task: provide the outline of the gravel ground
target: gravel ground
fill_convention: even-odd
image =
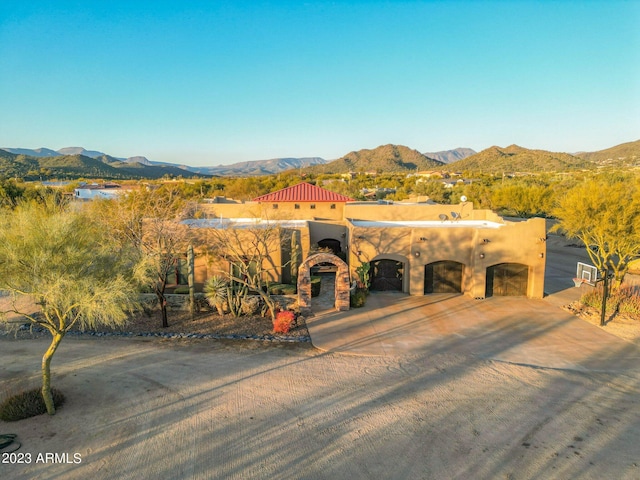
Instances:
[[[53,384],[67,395],[67,402],[53,417],[41,416],[9,424],[0,423],[0,433],[16,433],[22,443],[22,463],[10,458],[0,468],[2,479],[95,479],[114,480],[148,478],[202,479],[217,478],[260,479],[566,479],[640,479],[638,444],[640,437],[640,375],[539,368],[497,362],[456,353],[415,355],[404,357],[373,357],[320,353],[307,344],[128,338],[97,338],[84,336],[65,339],[54,359]],[[49,343],[45,339],[13,340],[0,339],[3,361],[0,391],[12,391],[38,382],[39,359]]]
[[[161,326],[160,310],[148,313],[143,312],[131,317],[127,323],[121,327],[115,329],[103,326],[82,332],[89,335],[93,332],[109,335],[118,335],[137,336],[149,334],[155,336],[174,336],[187,334],[195,336],[208,336],[214,338],[256,339],[278,341],[309,341],[309,335],[304,316],[298,316],[294,327],[286,334],[274,334],[270,317],[252,316],[234,317],[230,315],[221,316],[210,311],[197,313],[193,318],[188,312],[177,310],[167,312],[169,327],[165,328]],[[14,318],[13,322],[5,329],[5,334],[26,338],[48,335],[48,333],[30,329],[27,324]],[[82,333],[77,327],[68,334],[72,335]]]

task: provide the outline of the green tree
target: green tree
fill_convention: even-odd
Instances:
[[[51,343],[42,359],[42,394],[49,414],[53,415],[55,411],[51,390],[50,364],[53,356],[67,332],[76,325],[85,328],[100,325],[121,326],[136,305],[132,263],[122,250],[115,250],[112,245],[104,241],[99,229],[89,216],[48,199],[44,202],[20,202],[15,209],[0,211],[0,289],[11,294],[11,306],[1,312],[3,319],[10,312],[48,330],[52,337]],[[20,306],[26,296],[37,306],[36,311]]]
[[[559,197],[554,213],[559,222],[554,229],[563,231],[568,237],[578,239],[583,242],[594,265],[602,276],[606,275],[610,269],[614,275],[614,287],[619,287],[627,271],[629,262],[640,255],[640,181],[628,178],[611,180],[599,178],[588,180],[575,186]]]
[[[113,243],[127,249],[133,249],[139,263],[144,269],[146,282],[157,296],[161,311],[162,327],[168,327],[167,303],[165,293],[169,278],[175,271],[177,263],[185,259],[192,238],[189,228],[181,222],[193,210],[190,203],[185,202],[177,190],[169,187],[161,187],[156,189],[143,189],[134,191],[119,199],[94,202],[92,210],[104,226],[104,233],[110,237]]]
[[[539,185],[532,185],[521,183],[509,183],[501,186],[494,189],[491,202],[495,208],[500,209],[520,217],[547,216],[553,208],[553,190],[547,186]]]
[[[20,186],[13,180],[4,180],[0,179],[0,206],[11,207],[15,207],[24,194],[25,190],[24,186]]]

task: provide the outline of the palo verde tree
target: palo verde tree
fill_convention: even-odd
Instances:
[[[156,189],[146,189],[136,190],[118,199],[101,201],[94,203],[92,210],[97,218],[103,223],[105,235],[109,236],[114,243],[126,249],[133,249],[141,266],[146,274],[146,283],[157,296],[161,311],[162,327],[168,327],[167,306],[165,291],[171,276],[175,273],[180,261],[185,261],[191,237],[189,228],[181,221],[190,215],[190,204],[185,202],[178,190],[163,186]]]
[[[268,310],[273,321],[276,316],[276,305],[270,295],[268,286],[270,279],[275,278],[278,270],[286,267],[289,262],[281,262],[281,255],[275,253],[281,251],[281,245],[291,245],[292,230],[282,228],[275,222],[257,219],[247,223],[240,223],[227,221],[218,223],[211,228],[199,230],[204,239],[203,243],[208,246],[210,256],[218,266],[225,265],[216,269],[216,273],[226,279],[230,285],[243,292],[252,291],[261,297]],[[234,301],[227,295],[227,302]]]
[[[9,294],[11,301],[0,313],[5,321],[11,313],[47,329],[53,338],[42,359],[42,393],[48,414],[53,415],[55,411],[51,390],[50,364],[53,356],[67,332],[75,326],[91,328],[97,325],[121,326],[136,305],[134,265],[124,250],[116,250],[103,236],[90,216],[49,199],[42,202],[33,201],[18,203],[15,209],[0,210],[0,289]],[[30,303],[32,308],[21,306]]]
[[[609,179],[598,177],[598,178],[586,180],[570,189],[558,199],[556,208],[552,211],[559,222],[553,229],[563,231],[569,238],[579,239],[586,247],[591,260],[602,276],[607,275],[610,270],[614,276],[614,288],[620,287],[627,270],[629,262],[640,255],[640,181],[631,177]]]

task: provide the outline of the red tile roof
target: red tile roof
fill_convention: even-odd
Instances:
[[[339,194],[308,183],[304,182],[302,183],[254,198],[255,202],[346,202],[353,201],[353,199],[344,195]]]

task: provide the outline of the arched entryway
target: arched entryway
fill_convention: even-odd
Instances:
[[[342,311],[349,310],[350,306],[350,282],[348,268],[345,262],[335,255],[327,253],[320,253],[309,256],[300,266],[298,270],[297,291],[298,289],[298,302],[301,312],[309,315],[311,306],[311,290],[310,273],[311,267],[321,263],[329,263],[335,265],[337,269],[335,281],[335,309]]]
[[[503,263],[488,267],[486,275],[486,296],[527,296],[528,286],[529,266],[517,263]]]
[[[439,293],[462,293],[462,283],[464,264],[454,261],[439,261],[425,265],[424,282],[424,294]]]
[[[370,267],[371,290],[376,291],[403,291],[404,266],[404,262],[394,259],[382,258],[370,262],[371,268]]]
[[[342,250],[341,241],[336,239],[330,238],[326,238],[318,241],[318,247],[323,248],[330,249],[334,255],[338,255]]]

